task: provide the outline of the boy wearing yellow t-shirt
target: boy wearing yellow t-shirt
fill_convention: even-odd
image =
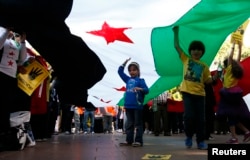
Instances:
[[[204,83],[212,83],[212,78],[210,73],[209,68],[204,62],[200,61],[200,58],[205,54],[205,48],[204,44],[200,41],[192,41],[190,44],[188,49],[190,56],[187,55],[179,45],[179,26],[173,28],[174,34],[174,44],[177,51],[183,64],[183,79],[181,85],[181,91],[183,96],[184,108],[184,128],[186,136],[185,144],[188,148],[192,148],[192,138],[195,133],[196,135],[196,140],[198,149],[207,149],[207,144],[204,142],[205,138],[205,94]]]

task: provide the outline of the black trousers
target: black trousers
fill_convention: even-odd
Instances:
[[[10,127],[10,120],[9,122],[11,110],[13,110],[14,107],[15,109],[15,99],[12,98],[15,97],[17,89],[17,79],[9,76],[1,72],[0,73],[0,90],[1,94],[0,99],[0,134],[7,131]]]
[[[61,105],[62,111],[62,116],[61,131],[63,132],[67,131],[71,133],[72,124],[72,120],[74,115],[74,113],[75,112],[71,111],[71,104],[63,104]]]
[[[158,105],[157,107],[157,111],[154,112],[154,134],[157,135],[161,133],[161,131],[163,131],[165,135],[168,131],[169,133],[169,127],[167,121],[168,112],[167,111],[167,105]]]

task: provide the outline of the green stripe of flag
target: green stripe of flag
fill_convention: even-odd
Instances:
[[[145,97],[145,103],[162,92],[180,84],[182,77],[182,65],[180,61],[177,53],[174,48],[172,27],[176,25],[180,26],[180,43],[183,49],[188,53],[187,48],[188,50],[189,43],[193,40],[199,40],[203,41],[206,47],[206,52],[202,59],[204,61],[209,65],[210,65],[218,51],[220,47],[228,35],[234,31],[245,21],[250,17],[250,0],[203,0],[191,9],[183,16],[176,22],[172,25],[164,27],[160,27],[152,29],[151,40],[152,50],[154,58],[155,63],[155,67],[158,73],[161,77],[150,87],[150,93]],[[121,106],[123,103],[123,99],[119,103]],[[167,15],[158,15],[161,16],[169,16]]]

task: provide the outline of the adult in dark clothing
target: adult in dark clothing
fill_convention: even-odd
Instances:
[[[53,134],[55,134],[55,127],[57,118],[59,114],[59,98],[55,87],[54,86],[56,80],[56,76],[55,79],[54,77],[51,83],[50,90],[50,94],[48,108],[48,129],[49,137]]]
[[[207,139],[208,140],[214,138],[211,135],[212,132],[213,134],[214,128],[215,115],[214,108],[216,104],[216,100],[213,87],[213,84],[205,84],[205,90],[206,94],[205,99],[205,130],[205,139]]]
[[[165,136],[171,136],[169,125],[167,121],[168,118],[167,105],[168,92],[164,92],[157,97],[153,99],[153,103],[154,121],[154,132],[155,136],[159,136],[159,135],[163,129],[164,135]]]
[[[152,107],[152,106],[147,105],[149,104],[145,104],[143,107],[143,116],[144,128],[144,132],[145,134],[149,134],[153,132],[154,128],[153,124],[154,124],[153,114]]]
[[[60,127],[61,132],[65,132],[66,135],[67,133],[67,135],[72,133],[71,131],[72,125],[72,121],[74,114],[73,110],[70,108],[72,108],[72,104],[66,104],[60,103],[60,106],[62,110],[62,116],[61,125],[61,129]]]

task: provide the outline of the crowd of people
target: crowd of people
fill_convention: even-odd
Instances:
[[[213,75],[210,74],[209,67],[199,59],[205,54],[205,45],[200,41],[191,41],[187,55],[179,44],[179,26],[173,27],[174,37],[174,45],[183,64],[183,78],[182,82],[178,88],[184,101],[174,103],[172,95],[167,91],[161,93],[152,99],[151,103],[144,103],[144,97],[148,94],[149,89],[144,79],[140,76],[140,65],[136,62],[132,62],[127,66],[129,75],[125,74],[124,69],[128,62],[132,58],[127,59],[122,65],[118,67],[118,74],[126,85],[126,89],[124,99],[124,106],[102,107],[95,106],[90,102],[86,102],[84,106],[79,106],[72,104],[61,104],[60,97],[57,92],[57,78],[53,71],[44,58],[39,55],[29,55],[25,45],[26,37],[25,33],[14,33],[11,28],[1,28],[0,43],[0,68],[1,92],[3,93],[0,99],[0,149],[4,148],[3,138],[9,131],[10,125],[9,121],[10,117],[10,113],[18,111],[30,111],[30,122],[26,124],[26,128],[32,136],[34,140],[29,143],[28,146],[35,146],[35,142],[44,141],[59,133],[69,134],[94,134],[95,132],[112,134],[115,131],[123,133],[126,135],[125,141],[120,143],[121,146],[127,146],[140,147],[144,145],[143,134],[149,134],[171,136],[174,134],[184,133],[186,137],[185,144],[187,148],[193,147],[193,137],[196,136],[197,149],[207,149],[207,145],[205,141],[213,138],[211,134],[215,131],[215,122],[222,119],[229,124],[224,131],[229,131],[232,136],[226,143],[237,144],[238,142],[236,126],[239,127],[244,135],[243,142],[248,142],[250,139],[250,131],[242,122],[242,118],[249,118],[250,116],[247,107],[242,98],[242,89],[238,85],[238,81],[243,75],[243,69],[240,65],[241,48],[242,44],[237,42],[239,53],[237,60],[233,60],[234,48],[237,43],[233,43],[231,52],[229,56],[224,62],[225,72],[221,75],[217,72]],[[30,96],[23,92],[17,85],[17,75],[26,73],[25,67],[34,61],[38,61],[49,72],[49,76],[43,80]],[[217,104],[213,87],[221,78],[223,86],[220,92],[220,100]],[[180,105],[183,111],[170,111],[171,105]],[[218,104],[218,111],[213,109]]]

